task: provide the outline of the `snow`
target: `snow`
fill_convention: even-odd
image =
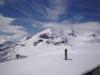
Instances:
[[[69,59],[73,59],[71,60],[64,60],[64,56],[63,54],[58,52],[59,53],[51,54],[52,53],[48,54],[40,55],[32,57],[27,58],[25,59],[13,61],[2,63],[0,65],[0,75],[67,75],[65,74],[72,75],[82,75],[82,73],[86,72],[86,71],[91,69],[99,65],[100,65],[100,59],[99,61],[100,55],[98,54],[71,54],[69,55]]]
[[[45,42],[48,40],[44,39],[43,38],[43,42],[38,44],[37,46],[32,46],[35,44],[33,43],[37,41],[42,38],[39,38],[39,34],[40,35],[44,33],[48,33],[51,34],[54,30],[54,28],[52,32],[51,30],[53,29],[49,30],[51,29],[47,29],[37,34],[28,40],[19,42],[22,44],[25,44],[25,47],[20,46],[20,45],[15,48],[16,52],[23,55],[30,56],[28,55],[33,55],[39,52],[41,53],[42,52],[47,52],[45,51],[50,52],[51,50],[55,51],[56,50],[60,50],[60,49],[57,48],[61,48],[62,51],[63,50],[66,48],[68,49],[70,53],[89,53],[87,52],[96,53],[100,53],[99,47],[99,43],[97,42],[95,43],[91,41],[95,39],[96,40],[95,38],[91,39],[88,38],[88,36],[84,36],[72,37],[67,36],[66,38],[69,40],[69,45],[59,45],[57,46],[49,44],[45,44]],[[57,42],[58,40],[58,42],[63,38],[60,37],[55,39],[54,38],[53,42]],[[54,33],[58,34],[55,32],[54,32]],[[65,36],[67,35],[62,35]],[[96,51],[95,49],[96,46]],[[57,31],[56,29],[55,31]]]
[[[39,36],[40,35],[44,33],[48,33],[50,34],[53,32],[49,29],[47,29],[39,33],[27,40],[20,40],[22,41],[18,44],[22,44],[26,45],[24,46],[19,45],[15,47],[16,52],[22,55],[24,55],[28,56],[28,57],[24,59],[20,59],[7,62],[1,63],[0,64],[0,75],[81,75],[87,71],[92,69],[99,65],[100,65],[100,44],[99,39],[91,37],[85,35],[81,35],[76,37],[71,37],[67,35],[64,34],[63,36],[61,33],[62,36],[67,38],[68,40],[68,45],[63,44],[57,45],[50,44],[46,44],[47,39],[42,39],[44,41],[35,46],[34,47],[34,42],[39,41],[37,40],[41,39]],[[70,60],[64,60],[64,50],[67,49],[68,49],[68,59]],[[54,39],[53,42],[58,42],[63,39],[61,38],[57,37],[59,38]],[[55,29],[55,33],[58,34],[60,33],[56,33],[56,30]],[[95,40],[96,40],[96,42],[92,41]],[[63,33],[62,30],[61,32]]]

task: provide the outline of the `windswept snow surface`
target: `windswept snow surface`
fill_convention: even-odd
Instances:
[[[38,41],[41,38],[38,36],[44,33],[49,33],[48,35],[52,34],[51,33],[50,29],[48,29],[44,31],[37,34],[29,39],[25,41],[22,41],[18,44],[22,44],[26,45],[24,46],[19,45],[15,47],[16,52],[18,52],[20,54],[30,56],[24,59],[20,59],[12,61],[1,63],[0,64],[0,75],[81,75],[87,71],[92,69],[99,65],[100,65],[100,44],[99,39],[95,38],[97,39],[93,38],[89,39],[91,37],[83,36],[71,37],[66,34],[62,35],[57,35],[57,37],[61,37],[53,40],[53,42],[63,40],[59,38],[66,37],[68,40],[68,45],[63,44],[57,45],[50,44],[44,43],[48,40],[46,39],[42,39],[43,41],[38,44],[39,45],[34,46],[34,42]],[[70,60],[64,60],[64,52],[65,48],[68,49],[68,59]],[[55,33],[58,34],[60,33]],[[94,41],[95,40],[97,41]]]
[[[69,59],[73,59],[71,60],[64,60],[64,58],[63,54],[58,52],[59,53],[54,53],[38,55],[39,56],[30,57],[26,59],[19,60],[13,61],[2,63],[0,65],[0,75],[81,75],[85,72],[91,69],[96,67],[96,66],[100,65],[100,55],[98,54],[71,54],[69,55]]]

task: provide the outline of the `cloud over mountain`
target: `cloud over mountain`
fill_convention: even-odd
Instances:
[[[1,38],[2,36],[2,39],[10,40],[19,39],[23,37],[24,35],[28,34],[25,30],[25,28],[21,26],[15,26],[10,23],[14,20],[13,18],[5,17],[1,15],[0,16],[0,33],[2,33],[0,36]]]

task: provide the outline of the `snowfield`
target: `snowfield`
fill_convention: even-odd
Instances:
[[[51,33],[50,29],[47,29],[26,40],[23,39],[22,41],[18,43],[20,45],[15,46],[14,49],[16,52],[22,55],[28,56],[27,58],[10,61],[6,62],[0,63],[0,75],[81,75],[90,70],[100,65],[100,39],[96,38],[93,36],[79,36],[71,32],[70,35],[66,35],[61,32],[61,33],[57,31],[56,29],[56,32],[53,32],[57,34],[52,34],[52,37],[51,35],[52,31]],[[68,59],[70,60],[64,60],[64,50],[67,49],[68,49]],[[67,42],[66,40],[65,38],[67,38]],[[44,34],[45,32],[47,34]],[[41,35],[41,38],[39,36]],[[60,33],[60,35],[58,34]],[[51,37],[48,37],[49,36]]]
[[[56,53],[58,54],[54,53],[56,54],[46,54],[33,57],[31,57],[24,59],[13,61],[2,63],[0,65],[0,75],[81,75],[87,71],[94,68],[99,65],[100,65],[100,54],[71,54],[69,55],[69,59],[73,59],[71,60],[64,60],[64,54]]]

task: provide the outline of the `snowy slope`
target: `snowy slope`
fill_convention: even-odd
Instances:
[[[100,53],[99,47],[100,43],[99,44],[100,39],[93,37],[89,35],[85,36],[87,35],[81,35],[81,36],[77,34],[74,32],[68,32],[68,34],[66,29],[66,32],[58,28],[58,29],[56,28],[55,30],[54,28],[52,29],[49,28],[35,35],[29,39],[24,41],[22,41],[19,43],[25,46],[23,46],[19,45],[15,47],[15,51],[20,54],[27,55],[25,56],[34,55],[38,53],[47,52],[58,50],[64,50],[66,47],[69,51],[69,53],[79,53],[77,54],[84,53]],[[42,38],[39,36],[43,35]],[[96,51],[95,49],[96,46]]]
[[[8,61],[16,58],[15,55],[16,55],[16,51],[15,53],[13,46],[16,44],[12,41],[5,41],[4,43],[0,45],[0,62]]]
[[[64,57],[62,53],[54,53],[56,54],[51,54],[41,55],[33,57],[31,57],[24,59],[13,61],[2,63],[0,65],[0,75],[81,75],[87,71],[92,69],[99,65],[100,65],[100,59],[99,61],[100,55],[100,54],[75,54],[69,55],[69,58],[73,60],[68,60],[66,61],[65,62]]]
[[[82,35],[78,34],[78,32],[73,31],[75,30],[68,29],[68,30],[60,28],[50,28],[46,29],[43,31],[31,37],[32,36],[25,36],[22,40],[21,38],[20,42],[15,43],[11,43],[11,45],[9,44],[10,40],[8,43],[6,42],[2,45],[4,46],[0,46],[0,56],[2,57],[3,54],[4,56],[6,52],[15,59],[17,53],[18,54],[26,56],[32,56],[44,53],[48,53],[56,51],[60,51],[60,50],[64,51],[66,47],[66,49],[68,49],[69,54],[78,54],[82,53],[80,54],[86,53],[84,54],[89,53],[91,54],[96,53],[100,53],[100,52],[99,48],[100,50],[99,44],[100,46],[100,37],[99,39],[96,35],[95,37],[95,34],[90,33],[90,34],[86,32],[88,34]],[[10,54],[11,51],[11,55]],[[13,55],[15,56],[12,56]]]
[[[28,57],[24,59],[20,59],[12,61],[1,63],[0,64],[0,75],[81,75],[87,71],[92,69],[99,65],[100,65],[100,59],[99,61],[100,55],[100,42],[98,37],[91,36],[90,34],[88,35],[79,35],[79,34],[74,32],[74,31],[68,32],[64,30],[56,28],[57,29],[47,29],[33,36],[26,40],[25,39],[20,41],[14,48],[17,53],[23,55],[28,56]],[[73,60],[64,60],[64,50],[67,49],[68,49],[68,58]]]

